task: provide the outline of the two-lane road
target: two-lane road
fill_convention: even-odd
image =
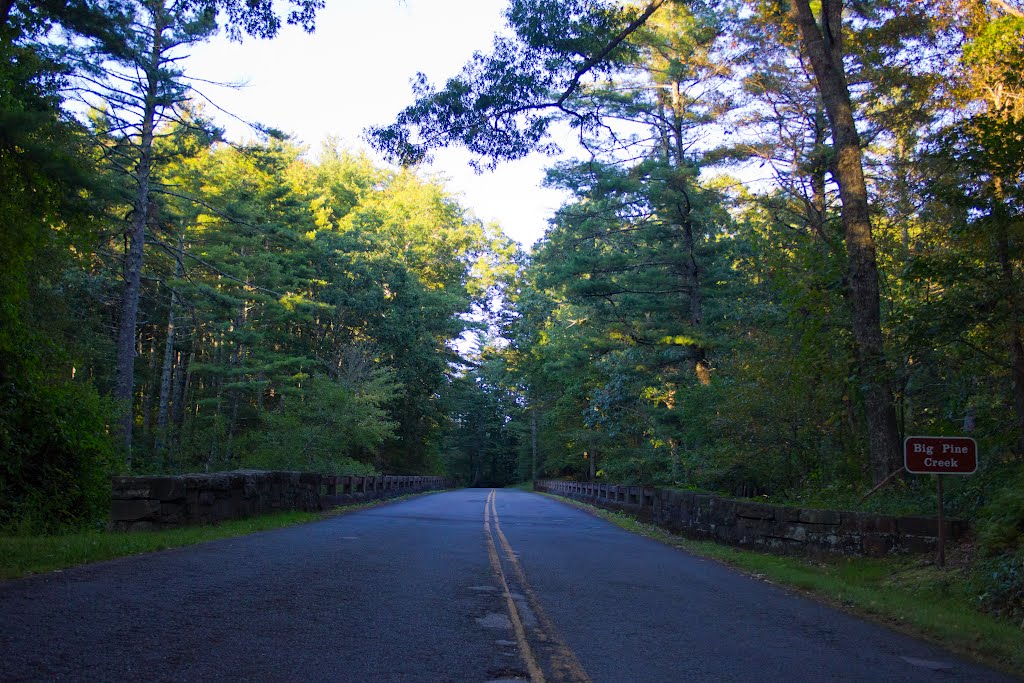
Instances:
[[[522,679],[538,681],[833,680],[1010,680],[930,646],[838,612],[710,562],[626,532],[574,508],[537,495],[511,490],[472,489],[426,496],[286,529],[121,560],[0,584],[0,680],[110,680],[489,681]]]

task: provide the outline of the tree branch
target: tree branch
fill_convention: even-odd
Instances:
[[[577,69],[566,90],[557,101],[557,105],[561,107],[577,88],[582,77],[593,68],[605,60],[607,56],[633,33],[645,24],[648,19],[664,4],[665,0],[652,0],[641,14],[627,26],[609,43],[598,53],[588,59]]]
[[[991,0],[992,4],[998,7],[1008,14],[1018,18],[1024,18],[1024,11],[1015,7],[1005,0]]]

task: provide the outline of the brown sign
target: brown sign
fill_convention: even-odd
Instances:
[[[974,439],[966,437],[935,437],[913,436],[905,439],[904,448],[905,468],[908,472],[923,474],[971,474],[977,470],[977,445]]]

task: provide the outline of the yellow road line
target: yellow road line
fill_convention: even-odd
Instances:
[[[533,653],[526,636],[526,632],[508,585],[491,532],[491,511],[496,492],[492,489],[485,504],[484,527],[488,545],[488,554],[492,568],[498,578],[503,591],[516,638],[523,660],[527,667],[532,683],[545,683],[545,677]],[[495,516],[495,527],[498,521]]]
[[[542,639],[551,643],[555,650],[552,664],[558,679],[578,683],[589,683],[591,679],[579,662],[571,648],[561,639],[554,625],[545,613],[539,600],[527,580],[523,569],[512,547],[500,526],[500,521],[495,504],[497,491],[493,490],[488,498],[494,528],[507,558],[516,575],[519,585],[526,597],[534,616],[543,628],[543,632],[538,634]]]

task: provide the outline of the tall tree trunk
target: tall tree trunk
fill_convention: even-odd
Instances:
[[[185,357],[182,352],[178,352],[178,358],[175,367],[176,376],[175,393],[172,402],[172,411],[174,425],[180,428],[184,423],[187,412],[187,400],[189,385],[191,378],[191,364],[194,359],[194,347],[189,356],[188,362],[185,361]]]
[[[157,361],[157,346],[155,329],[149,338],[149,346],[147,356],[148,371],[145,379],[140,387],[140,411],[143,437],[148,437],[151,433],[153,425],[152,403],[155,383],[153,379],[156,373]],[[142,356],[143,344],[139,345],[139,355]]]
[[[677,440],[673,438],[669,438],[667,441],[670,451],[670,471],[673,485],[679,483],[680,479],[679,475],[680,471],[679,444]]]
[[[531,408],[531,468],[530,482],[535,482],[537,474],[538,446],[538,418],[536,406]]]
[[[663,131],[663,136],[672,141],[663,163],[674,168],[675,173],[669,184],[670,190],[678,196],[667,209],[673,219],[672,230],[683,237],[684,261],[680,269],[680,274],[687,292],[690,323],[695,333],[702,328],[703,320],[703,305],[701,287],[701,270],[697,258],[694,225],[691,219],[692,203],[690,199],[687,175],[684,171],[686,163],[686,148],[684,122],[685,113],[679,84],[678,80],[672,84],[672,116],[667,121],[667,130]],[[707,385],[710,380],[705,348],[698,344],[692,344],[690,348],[692,368],[701,384]]]
[[[128,243],[124,271],[125,284],[118,330],[117,357],[117,375],[114,398],[122,402],[122,413],[119,425],[126,456],[126,464],[130,470],[132,462],[132,440],[133,414],[132,397],[134,384],[135,340],[141,285],[145,232],[150,210],[150,187],[152,168],[152,151],[158,100],[158,89],[160,58],[162,51],[163,18],[155,12],[152,48],[146,70],[146,89],[143,105],[142,132],[139,144],[139,159],[135,173],[137,183],[132,215],[127,235]]]
[[[879,483],[899,466],[901,449],[888,369],[885,360],[880,317],[880,300],[875,246],[870,225],[867,189],[863,171],[860,143],[844,69],[841,36],[842,0],[823,0],[821,22],[819,26],[807,0],[793,0],[789,16],[799,30],[804,51],[811,64],[831,128],[835,155],[834,177],[839,187],[842,206],[841,212],[847,251],[847,274],[852,312],[852,324],[867,421],[871,472],[875,483]]]
[[[238,430],[238,418],[242,394],[240,389],[236,387],[229,390],[230,404],[230,413],[226,443],[225,461],[230,461],[234,454],[233,449],[233,440]],[[237,373],[245,357],[245,351],[240,341],[234,342],[229,358],[230,367],[236,380],[243,377]],[[247,305],[243,299],[238,316],[232,329],[241,333],[247,320]]]
[[[154,449],[163,464],[164,454],[167,438],[167,431],[169,426],[170,402],[172,394],[174,361],[175,355],[174,347],[175,339],[175,319],[177,303],[177,297],[176,292],[172,290],[169,304],[161,378],[158,411],[156,423],[156,440]],[[181,276],[181,261],[179,257],[175,270],[176,278]],[[179,256],[183,247],[183,240],[179,236]]]

